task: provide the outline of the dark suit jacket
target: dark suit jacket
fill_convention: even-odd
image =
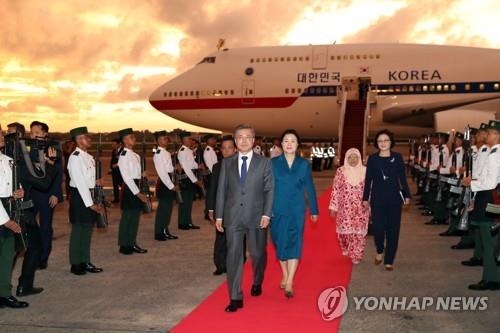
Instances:
[[[249,167],[245,184],[241,187],[238,166],[239,152],[233,156],[223,159],[221,165],[216,198],[216,207],[215,214],[217,219],[222,219],[226,228],[233,225],[243,225],[249,228],[259,228],[262,216],[272,217],[272,210],[274,195],[274,178],[272,172],[271,162],[268,158],[255,154],[253,154]]]
[[[216,200],[218,184],[221,165],[221,162],[219,162],[213,165],[211,177],[207,191],[207,198],[206,202],[207,210],[211,210],[215,211],[216,207]]]

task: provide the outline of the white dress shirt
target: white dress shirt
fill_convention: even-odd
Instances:
[[[120,154],[118,162],[119,169],[123,180],[131,192],[136,196],[140,191],[138,187],[134,181],[134,179],[138,180],[141,179],[141,160],[139,155],[132,150],[124,147]]]
[[[486,144],[484,144],[478,149],[476,157],[473,161],[472,179],[478,179],[478,177],[486,163],[486,161],[488,157],[490,149]]]
[[[153,157],[154,166],[161,181],[168,189],[172,190],[175,186],[172,181],[169,174],[174,172],[174,170],[170,153],[165,149],[161,147],[158,147]]]
[[[0,198],[7,198],[12,196],[12,159],[5,155],[0,152]],[[0,225],[7,223],[10,219],[10,218],[2,204],[0,202]]]
[[[67,166],[70,177],[70,187],[77,189],[84,203],[87,208],[94,204],[90,190],[94,188],[96,183],[96,176],[95,161],[92,156],[83,150],[77,147],[73,153],[69,157]]]
[[[203,157],[205,164],[210,171],[211,173],[212,171],[213,165],[214,165],[218,162],[217,155],[214,150],[211,146],[207,145],[207,146],[204,151],[203,156]]]
[[[177,156],[180,164],[185,173],[191,181],[192,183],[196,183],[198,180],[196,176],[194,175],[193,170],[194,170],[198,169],[198,165],[195,160],[193,153],[193,151],[183,144],[182,146],[178,152]]]
[[[238,154],[238,171],[241,178],[241,169],[243,162],[242,156],[246,156],[247,158],[246,163],[247,171],[247,175],[251,160],[253,156],[253,150],[251,150],[251,151],[245,154],[242,154],[240,151]]]
[[[491,148],[487,157],[484,167],[480,170],[478,175],[478,179],[471,182],[471,190],[474,192],[492,190],[496,188],[500,180],[500,144],[497,144]]]

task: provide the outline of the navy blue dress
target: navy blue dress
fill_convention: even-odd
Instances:
[[[318,209],[315,188],[313,182],[311,169],[306,159],[296,156],[291,167],[289,167],[284,154],[272,159],[272,168],[275,181],[275,190],[271,228],[271,236],[276,249],[277,258],[282,261],[292,259],[299,259],[302,253],[303,233],[305,221],[306,203],[305,192],[307,192],[311,215],[318,215]]]

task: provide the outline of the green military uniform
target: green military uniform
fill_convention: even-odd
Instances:
[[[87,272],[96,273],[102,272],[102,269],[94,266],[91,262],[90,250],[93,227],[97,220],[97,213],[90,208],[94,203],[92,196],[92,192],[96,184],[96,168],[94,158],[83,149],[77,147],[73,153],[69,157],[67,166],[70,178],[69,188],[70,204],[70,211],[69,218],[72,225],[69,248],[69,258],[71,266],[71,272],[76,275],[82,275]],[[74,142],[79,135],[86,135],[88,132],[86,127],[80,127],[69,131]]]
[[[182,172],[179,176],[181,193],[183,200],[183,204],[180,204],[178,210],[178,228],[182,230],[199,229],[200,228],[192,223],[192,206],[198,179],[194,172],[198,169],[198,165],[195,160],[192,149],[183,144],[177,154],[177,158],[179,163],[182,168]],[[184,132],[179,135],[183,138],[190,137],[192,133]]]
[[[477,246],[482,247],[483,261],[483,272],[481,282],[469,286],[469,289],[476,290],[500,290],[500,267],[496,266],[495,253],[495,239],[491,233],[492,217],[485,212],[487,204],[493,202],[493,191],[497,188],[500,178],[500,143],[497,143],[490,149],[486,163],[477,176],[477,179],[471,181],[471,190],[475,193],[474,206],[474,210],[471,219],[471,223],[479,228],[478,238],[476,238]],[[500,122],[492,120],[489,124],[488,131],[500,132]]]
[[[141,178],[141,159],[139,155],[135,153],[131,148],[124,147],[120,155],[118,162],[120,173],[124,182],[123,191],[123,196],[121,202],[122,215],[120,221],[118,243],[120,247],[120,253],[127,255],[134,253],[145,253],[148,251],[137,246],[137,239],[140,217],[143,207],[143,203],[137,196],[140,192],[138,185]],[[127,135],[133,135],[133,131],[130,127],[119,131],[119,136],[122,141]]]
[[[175,186],[172,180],[174,173],[174,169],[170,153],[163,147],[158,146],[153,156],[153,160],[158,176],[156,192],[159,202],[155,219],[155,239],[159,241],[164,241],[168,239],[176,239],[178,238],[170,233],[169,228],[175,194],[174,190]],[[156,139],[167,135],[167,131],[159,131],[154,133]]]

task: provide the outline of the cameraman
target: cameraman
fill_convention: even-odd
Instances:
[[[31,195],[34,205],[34,212],[33,212],[35,220],[39,214],[39,222],[42,246],[40,261],[38,265],[38,269],[46,269],[48,264],[48,259],[52,248],[53,228],[52,223],[54,210],[57,204],[63,201],[62,190],[62,176],[63,172],[60,158],[55,164],[56,170],[56,178],[48,190],[49,191],[40,191],[36,189],[32,190]],[[46,147],[47,144],[49,128],[47,124],[37,121],[33,121],[30,126],[30,139],[43,141],[42,147]],[[32,160],[36,160],[38,156],[31,156]],[[31,153],[36,152],[36,150],[32,150]]]
[[[27,237],[26,243],[27,249],[24,257],[21,276],[19,278],[19,283],[15,294],[20,297],[39,293],[43,291],[43,288],[37,288],[33,287],[34,275],[40,261],[41,251],[42,247],[41,242],[40,229],[33,216],[33,211],[27,211],[23,214]],[[28,152],[18,147],[19,151],[19,159],[17,162],[19,166],[19,180],[21,185],[24,190],[24,200],[30,200],[32,190],[36,189],[40,191],[48,191],[54,180],[56,175],[56,171],[54,166],[57,159],[57,152],[53,147],[49,147],[46,153],[40,154],[45,167],[45,174],[39,173],[33,165],[32,159],[26,158]],[[5,151],[12,155],[15,144],[14,136],[19,132],[19,128],[15,128],[6,139],[6,145],[11,146]],[[31,147],[31,151],[38,150],[36,147]]]

